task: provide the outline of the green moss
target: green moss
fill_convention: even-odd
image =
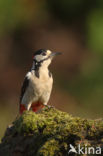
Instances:
[[[36,114],[31,111],[27,111],[24,113],[23,114],[19,119],[14,122],[14,127],[15,131],[19,134],[28,134],[33,132],[34,133],[38,132],[40,128],[41,130],[45,124],[45,120],[43,116],[42,117],[37,114]]]
[[[46,142],[45,143],[39,150],[37,154],[39,156],[45,155],[46,156],[50,156],[48,155],[53,156],[58,152],[59,152],[59,144],[57,140],[53,139],[52,139],[50,140],[49,140]],[[54,145],[55,145],[55,146],[54,147]]]
[[[29,156],[63,156],[68,154],[69,144],[72,144],[76,146],[80,143],[89,145],[102,145],[103,143],[103,138],[102,140],[103,132],[103,120],[92,120],[82,119],[78,117],[73,117],[70,115],[66,113],[53,108],[49,108],[45,107],[41,112],[37,114],[31,111],[25,111],[19,118],[14,121],[11,127],[6,130],[5,136],[4,136],[0,145],[0,154],[1,156],[3,152],[3,156],[9,155],[14,155],[17,153],[22,156],[22,155]]]

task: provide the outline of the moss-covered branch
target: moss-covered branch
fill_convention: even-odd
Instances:
[[[80,143],[83,147],[86,143],[87,146],[103,146],[103,120],[92,120],[82,119],[77,117],[73,117],[70,115],[66,113],[53,108],[44,108],[40,113],[36,114],[32,111],[28,111],[24,112],[22,116],[21,116],[13,122],[12,126],[7,129],[5,134],[0,145],[0,156],[68,156],[68,152],[71,144],[76,147]]]

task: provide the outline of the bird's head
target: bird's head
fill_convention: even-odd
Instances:
[[[43,65],[48,67],[54,57],[62,53],[58,52],[53,52],[49,50],[41,49],[37,51],[36,51],[33,56],[33,61],[37,64],[41,64],[39,65],[43,64]]]

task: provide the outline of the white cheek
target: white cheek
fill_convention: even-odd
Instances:
[[[36,55],[35,58],[38,62],[39,61],[42,59],[42,56],[40,55]]]
[[[35,58],[38,62],[46,58],[46,56],[38,55],[36,55]]]

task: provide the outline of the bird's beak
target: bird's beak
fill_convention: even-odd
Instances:
[[[50,55],[51,58],[55,56],[63,54],[60,52],[52,52]]]

